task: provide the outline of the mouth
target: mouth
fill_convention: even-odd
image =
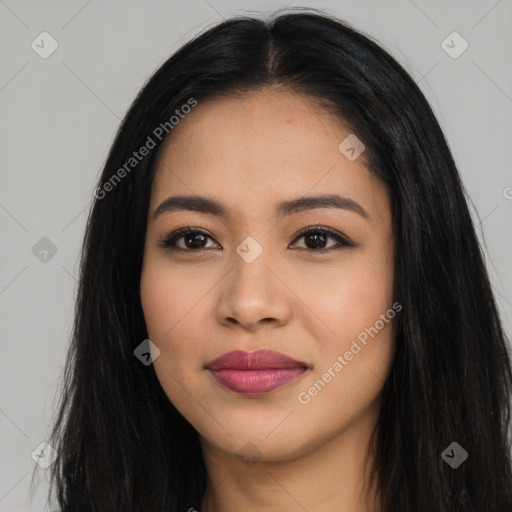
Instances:
[[[243,394],[263,394],[296,380],[310,368],[306,363],[291,358],[278,352],[267,350],[258,350],[253,352],[237,351],[228,352],[209,363],[206,367],[218,383],[231,390]]]

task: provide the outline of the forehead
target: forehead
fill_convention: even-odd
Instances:
[[[340,119],[310,97],[280,90],[258,90],[235,96],[218,98],[200,103],[174,127],[163,148],[157,165],[152,194],[152,207],[170,195],[206,195],[217,198],[236,210],[241,208],[257,214],[267,201],[272,204],[284,198],[303,196],[309,193],[338,193],[368,204],[368,194],[377,195],[381,186],[367,169],[363,157],[351,161],[337,148],[350,133],[343,125]]]

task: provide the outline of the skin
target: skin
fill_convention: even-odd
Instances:
[[[379,510],[376,493],[365,499],[368,470],[363,464],[367,448],[372,462],[374,446],[369,441],[379,415],[381,391],[391,364],[394,346],[393,321],[389,321],[349,362],[315,395],[304,405],[297,397],[315,384],[351,346],[361,332],[374,325],[393,304],[393,238],[389,197],[386,188],[367,170],[362,156],[351,162],[337,147],[350,132],[311,98],[275,88],[201,102],[172,130],[159,160],[151,195],[141,283],[141,298],[149,337],[161,352],[152,364],[168,398],[199,433],[209,480],[201,512],[264,511],[373,512]],[[223,353],[237,349],[250,351],[262,348],[272,349],[309,364],[310,369],[297,380],[260,396],[239,394],[219,385],[204,366]],[[319,207],[280,218],[273,216],[276,202],[307,196],[334,193],[347,197],[360,204],[368,214],[368,219],[351,210]],[[231,220],[195,211],[171,211],[153,219],[153,212],[165,198],[176,195],[202,195],[223,202],[232,214]],[[355,247],[340,246],[331,236],[308,251],[308,236],[296,237],[300,229],[320,224],[345,236]],[[182,251],[159,247],[158,241],[186,225],[206,231],[209,237],[187,243],[186,235],[177,241]],[[250,264],[235,251],[248,235],[254,238],[264,251]],[[331,249],[323,254],[315,254],[315,247]]]

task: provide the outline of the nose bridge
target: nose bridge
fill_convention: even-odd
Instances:
[[[226,276],[218,304],[217,314],[221,322],[236,322],[252,329],[258,322],[272,320],[278,323],[286,321],[290,314],[290,305],[285,288],[276,275],[276,259],[270,250],[264,247],[252,237],[246,237],[239,245],[233,255],[232,269]]]

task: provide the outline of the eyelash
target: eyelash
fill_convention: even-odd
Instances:
[[[311,233],[321,234],[326,235],[330,238],[334,239],[340,245],[326,249],[321,249],[299,248],[315,254],[322,254],[345,247],[354,247],[354,245],[348,242],[343,236],[332,229],[332,228],[320,226],[311,226],[302,229],[296,236],[293,242]],[[208,250],[208,248],[191,249],[185,249],[176,247],[176,241],[186,235],[191,233],[200,234],[212,239],[213,239],[207,232],[199,228],[188,227],[181,228],[173,232],[159,241],[158,246],[172,251],[195,252],[199,252],[204,250]]]

